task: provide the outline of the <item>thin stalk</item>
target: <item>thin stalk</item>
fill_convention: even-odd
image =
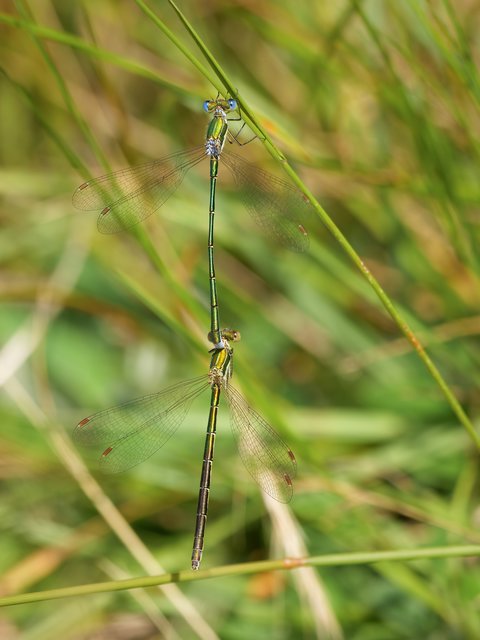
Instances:
[[[163,21],[161,21],[151,9],[141,0],[134,0],[139,7],[152,21],[186,57],[201,74],[205,77],[215,86],[215,77],[210,74],[208,69],[199,61],[197,57],[192,54],[166,25]]]
[[[231,565],[194,572],[190,570],[153,576],[143,576],[138,578],[80,585],[58,589],[47,590],[42,592],[33,592],[0,598],[0,607],[44,601],[100,593],[122,591],[168,584],[188,582],[217,577],[247,575],[280,570],[290,570],[309,567],[368,565],[383,562],[402,562],[426,559],[445,558],[480,557],[480,545],[461,545],[457,546],[431,547],[416,549],[406,549],[332,554],[302,558],[288,558]]]

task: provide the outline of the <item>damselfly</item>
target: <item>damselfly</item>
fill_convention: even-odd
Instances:
[[[229,120],[241,117],[229,118],[229,114],[238,109],[236,100],[218,98],[204,101],[204,110],[213,115],[207,130],[205,143],[199,147],[179,152],[145,164],[124,169],[89,181],[78,187],[73,196],[73,205],[82,210],[101,210],[97,225],[102,233],[113,233],[132,227],[158,210],[178,188],[188,170],[208,157],[210,162],[210,186],[208,247],[211,308],[211,341],[215,344],[220,344],[220,326],[217,312],[213,246],[216,183],[220,159],[231,171],[243,202],[256,222],[281,244],[295,251],[305,251],[308,246],[308,236],[303,224],[310,216],[309,204],[303,199],[303,195],[288,183],[256,167],[237,155],[224,150],[225,140],[234,138],[229,132]]]
[[[289,502],[293,493],[292,481],[296,472],[296,463],[294,454],[270,425],[250,407],[243,397],[231,384],[233,350],[230,343],[239,339],[239,332],[232,330],[221,330],[219,344],[213,350],[208,374],[172,386],[163,391],[100,412],[84,419],[77,426],[74,433],[75,440],[82,445],[103,449],[100,460],[102,470],[112,473],[124,471],[147,459],[165,444],[183,422],[194,399],[207,389],[211,388],[211,398],[200,485],[192,557],[192,569],[198,569],[201,561],[208,507],[212,465],[215,441],[218,409],[221,392],[225,393],[230,409],[230,423],[241,459],[253,478],[268,495],[281,502]]]

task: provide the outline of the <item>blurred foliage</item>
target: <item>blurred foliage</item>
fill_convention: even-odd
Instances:
[[[207,120],[200,103],[217,93],[133,1],[0,1],[0,175],[1,343],[0,360],[2,441],[0,445],[3,594],[108,579],[106,560],[132,575],[143,572],[104,523],[56,454],[50,437],[92,412],[207,371],[208,285],[206,251],[208,184],[204,165],[190,175],[166,206],[135,233],[101,237],[95,230],[95,216],[74,211],[68,196],[85,177],[201,144]],[[472,420],[479,419],[479,229],[479,59],[480,5],[474,0],[343,1],[337,2],[178,0],[181,7],[262,122],[420,336]],[[261,236],[236,198],[229,175],[220,175],[217,200],[216,259],[222,325],[240,328],[242,340],[236,348],[236,381],[251,404],[279,430],[295,451],[300,468],[290,513],[310,554],[478,542],[477,457],[434,383],[361,278],[318,222],[310,224],[311,250],[307,255],[290,254]],[[358,640],[479,638],[480,565],[472,560],[418,562],[321,570],[325,600],[301,589],[293,575],[238,577],[183,585],[182,589],[222,639],[341,637],[327,611],[331,607],[345,638]],[[98,479],[160,563],[171,571],[188,568],[208,403],[206,396],[195,404],[182,429],[159,454],[125,475]],[[259,492],[239,464],[225,417],[221,417],[203,566],[256,559],[283,552],[282,533],[271,522]],[[113,595],[4,610],[0,621],[1,638],[88,638],[102,628],[108,638],[164,638],[149,607],[129,594]],[[155,611],[165,614],[181,638],[198,637],[165,599],[151,591]],[[167,2],[151,2],[151,8],[188,47],[195,48]],[[243,150],[247,159],[280,175],[257,140]]]

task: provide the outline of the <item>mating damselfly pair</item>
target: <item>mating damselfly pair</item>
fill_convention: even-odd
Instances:
[[[247,209],[258,224],[285,246],[296,251],[304,251],[308,246],[308,237],[302,222],[309,217],[308,206],[299,192],[286,182],[254,166],[231,152],[224,151],[225,142],[237,140],[229,131],[229,114],[238,109],[234,99],[217,99],[204,102],[204,109],[212,115],[204,144],[194,149],[179,152],[152,162],[118,171],[84,183],[74,193],[73,204],[81,210],[102,210],[97,220],[100,232],[112,233],[129,228],[157,211],[177,189],[188,170],[206,157],[210,161],[210,179],[208,250],[211,328],[207,338],[213,345],[209,371],[207,375],[179,383],[157,393],[100,412],[81,421],[75,429],[75,438],[80,444],[104,449],[100,459],[103,471],[114,473],[126,470],[147,459],[166,443],[184,420],[193,400],[207,389],[212,389],[200,485],[192,559],[192,569],[199,569],[203,549],[219,402],[223,390],[230,408],[231,425],[241,459],[252,476],[266,493],[280,502],[288,502],[292,495],[292,481],[297,469],[294,454],[270,425],[252,409],[231,383],[233,350],[231,343],[239,339],[239,331],[220,328],[214,257],[214,228],[216,183],[220,164],[224,164],[230,169]]]

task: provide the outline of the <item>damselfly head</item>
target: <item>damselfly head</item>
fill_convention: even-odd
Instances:
[[[218,109],[224,112],[228,112],[237,108],[237,104],[236,100],[232,99],[225,99],[218,97],[215,99],[205,100],[203,104],[203,109],[208,113],[212,113]]]
[[[221,334],[222,338],[230,342],[236,342],[240,340],[241,339],[241,335],[239,331],[238,330],[226,328],[221,331]]]

